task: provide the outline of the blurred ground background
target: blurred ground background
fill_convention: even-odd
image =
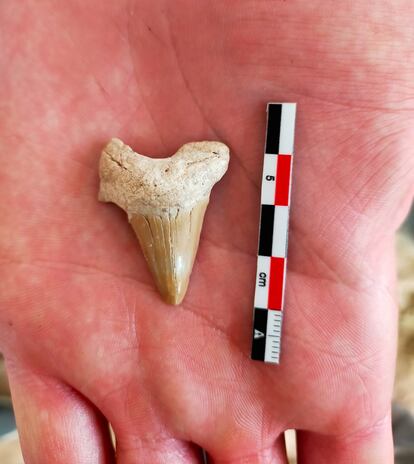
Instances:
[[[398,357],[394,396],[393,419],[393,424],[396,460],[396,464],[414,464],[414,327],[414,212],[397,237],[398,273],[398,294],[400,309],[400,319]],[[24,464],[20,451],[17,433],[15,429],[15,425],[3,361],[0,354],[0,464]],[[287,435],[287,449],[292,464],[296,463],[294,432],[290,430]]]

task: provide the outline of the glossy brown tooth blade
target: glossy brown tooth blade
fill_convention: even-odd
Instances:
[[[205,211],[209,200],[202,200],[190,210],[180,210],[175,213],[159,215],[132,215],[130,222],[139,240],[144,255],[159,291],[165,301],[170,304],[176,305],[181,303],[186,293],[199,242]]]
[[[209,200],[210,192],[215,183],[219,181],[227,169],[229,158],[229,149],[221,142],[195,142],[183,145],[172,158],[154,159],[138,154],[118,139],[114,139],[104,148],[100,161],[100,185],[99,200],[115,203],[127,212],[129,220],[138,238],[144,255],[159,291],[165,301],[171,304],[180,304],[185,296],[198,247],[204,216]]]

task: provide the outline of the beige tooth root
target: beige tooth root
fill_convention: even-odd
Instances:
[[[227,170],[229,158],[229,151],[227,146],[219,142],[196,142],[185,144],[170,158],[154,159],[138,154],[118,139],[112,139],[104,149],[100,161],[100,185],[99,200],[115,203],[127,212],[129,220],[138,238],[142,250],[158,289],[164,300],[171,304],[180,304],[185,296],[198,247],[204,216],[209,200],[210,192],[215,183],[219,181]]]

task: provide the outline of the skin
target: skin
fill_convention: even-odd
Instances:
[[[361,2],[240,0],[232,2],[177,0],[173,2],[144,0],[40,1],[1,2],[0,11],[0,138],[2,167],[0,173],[0,349],[5,352],[24,455],[28,464],[199,463],[202,446],[213,464],[286,463],[281,434],[287,428],[298,429],[299,464],[393,463],[390,406],[394,370],[397,310],[394,295],[393,234],[403,220],[413,196],[413,2],[406,0]],[[213,192],[188,293],[181,307],[165,306],[156,291],[132,231],[121,209],[98,202],[97,164],[102,146],[115,135],[143,154],[165,157],[190,140],[221,140],[231,147],[229,171]],[[277,367],[249,360],[266,101],[298,101],[297,130],[281,365]],[[115,458],[107,431],[111,422],[118,444]]]

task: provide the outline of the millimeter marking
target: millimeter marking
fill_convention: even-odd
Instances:
[[[283,318],[284,292],[286,276],[286,265],[288,238],[289,209],[290,203],[292,164],[294,148],[294,139],[296,108],[296,103],[267,103],[267,123],[261,194],[261,209],[254,307],[254,314],[251,358],[257,360],[275,364],[279,363],[281,347],[281,335]]]

